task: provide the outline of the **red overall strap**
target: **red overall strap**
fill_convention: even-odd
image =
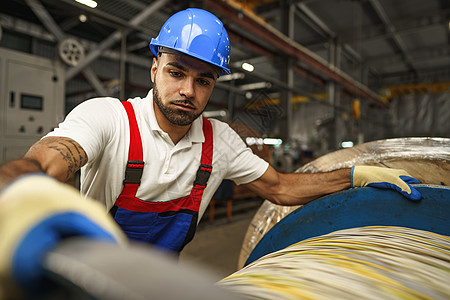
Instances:
[[[116,203],[116,205],[120,207],[131,211],[146,212],[154,212],[158,213],[170,211],[190,210],[198,213],[204,190],[211,173],[212,169],[213,143],[213,137],[212,126],[209,120],[203,118],[203,130],[205,141],[202,145],[202,154],[199,168],[198,168],[195,180],[190,195],[173,200],[161,202],[152,202],[144,201],[134,197],[133,198],[120,196]]]
[[[198,205],[200,205],[201,199],[208,180],[212,171],[213,145],[213,135],[211,122],[205,118],[203,118],[203,131],[205,139],[204,143],[202,145],[202,154],[199,168],[197,172],[193,187],[190,194],[191,197],[198,201]]]
[[[203,134],[204,132],[205,141],[202,146],[202,150],[201,165],[207,165],[212,166],[213,146],[213,138],[212,127],[211,123],[208,119],[204,118],[203,119]]]
[[[144,166],[143,157],[142,142],[134,111],[130,102],[124,101],[122,103],[127,113],[130,127],[130,141],[128,159],[125,175],[124,185],[123,189],[116,202],[118,206],[136,211],[143,211],[152,210],[155,208],[144,207],[148,205],[155,207],[153,202],[143,201],[135,197],[137,190],[139,186]],[[212,170],[213,140],[212,126],[209,120],[203,117],[203,133],[206,141],[202,144],[202,154],[199,168],[197,172],[195,181],[189,197],[194,197],[195,201],[184,201],[184,205],[180,203],[175,204],[168,200],[167,207],[173,208],[179,206],[178,209],[187,208],[196,211],[198,211],[203,193]],[[163,202],[158,202],[158,205],[161,206],[161,210],[165,210]]]
[[[143,158],[143,153],[142,142],[140,132],[137,123],[135,115],[134,110],[131,103],[127,101],[121,101],[122,104],[127,112],[130,130],[130,140],[127,164],[125,174],[124,187],[121,193],[121,196],[125,196],[134,197],[136,193],[139,186],[142,173],[144,165]]]

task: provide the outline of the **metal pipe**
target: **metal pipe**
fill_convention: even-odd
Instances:
[[[56,23],[51,16],[44,7],[38,0],[25,0],[29,6],[44,25],[56,38],[60,42],[66,38],[65,34]],[[102,83],[98,78],[94,72],[89,68],[83,69],[83,74],[96,91],[98,95],[102,95],[106,96],[107,92]]]
[[[109,48],[116,42],[121,39],[122,33],[118,30],[109,36],[103,41],[99,44],[98,48],[92,51],[86,56],[84,60],[80,62],[77,66],[69,69],[66,74],[66,82],[72,78],[88,65],[100,56],[103,51]],[[150,5],[144,10],[132,19],[129,23],[130,27],[133,27],[138,25],[156,11],[168,2],[170,0],[159,0]],[[123,31],[128,32],[132,29],[128,28]]]
[[[404,58],[405,63],[413,70],[416,71],[416,70],[413,64],[413,60],[409,57],[406,45],[403,40],[396,32],[396,30],[390,19],[381,4],[378,0],[369,0],[369,2],[372,6],[383,23],[385,28],[391,35],[393,40],[397,46],[400,50]]]
[[[87,68],[82,71],[82,72],[84,76],[94,88],[98,96],[107,96],[108,94],[107,90],[105,88],[102,83],[94,72],[91,68]]]
[[[51,33],[55,36],[58,41],[62,41],[65,37],[65,35],[47,11],[38,0],[27,0],[26,1],[28,5],[33,11],[40,20]]]

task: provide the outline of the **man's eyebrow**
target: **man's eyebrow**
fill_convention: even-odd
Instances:
[[[206,77],[209,78],[213,80],[217,80],[216,79],[213,74],[212,72],[202,72],[204,73],[200,73],[201,78],[202,77]]]
[[[188,69],[183,65],[176,62],[169,62],[166,64],[177,68],[183,71],[188,71]]]
[[[185,72],[189,70],[183,65],[177,62],[170,62],[166,64],[177,68]],[[206,77],[209,78],[213,80],[217,80],[216,79],[212,72],[203,72],[199,74],[201,78],[202,77]]]

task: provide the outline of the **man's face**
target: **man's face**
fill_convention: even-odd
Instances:
[[[189,56],[164,53],[157,59],[154,59],[151,71],[151,79],[154,84],[153,91],[153,95],[154,101],[162,114],[169,122],[175,125],[182,126],[190,125],[204,110],[213,90],[217,75],[211,66]]]

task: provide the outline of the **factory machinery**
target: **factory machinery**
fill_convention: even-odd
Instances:
[[[3,48],[0,49],[0,163],[20,157],[27,151],[30,146],[48,132],[58,125],[64,118],[64,92],[65,88],[64,67],[58,59],[49,59]]]
[[[174,258],[140,245],[132,245],[125,249],[109,244],[83,240],[68,240],[49,253],[44,262],[50,285],[48,299],[183,299],[412,299],[450,299],[450,293],[450,162],[450,138],[407,138],[373,142],[328,154],[304,166],[297,172],[316,172],[355,165],[380,165],[404,169],[423,183],[415,186],[424,197],[419,201],[411,201],[393,191],[366,187],[339,192],[318,199],[304,206],[289,208],[263,204],[249,227],[242,249],[240,270],[217,282],[205,271],[193,266],[179,267]]]

